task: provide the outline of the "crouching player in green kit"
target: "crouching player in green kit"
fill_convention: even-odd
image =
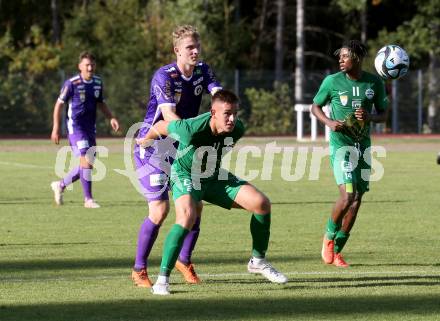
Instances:
[[[349,267],[343,258],[341,252],[348,239],[360,207],[363,194],[369,190],[369,179],[371,171],[370,141],[370,122],[384,122],[387,116],[386,109],[388,103],[383,82],[379,77],[362,70],[362,62],[367,53],[366,46],[356,40],[351,40],[344,43],[342,47],[335,52],[339,59],[340,72],[327,76],[323,81],[314,99],[311,111],[320,121],[331,129],[330,142],[330,156],[331,164],[340,195],[335,203],[330,217],[328,221],[322,247],[322,258],[325,263],[341,267]],[[323,112],[321,107],[331,104],[331,113],[329,119]],[[372,115],[373,104],[377,113]]]
[[[152,294],[169,295],[169,276],[175,264],[182,246],[182,242],[197,218],[197,210],[203,200],[227,209],[236,208],[241,208],[253,213],[251,218],[250,227],[252,238],[252,256],[248,264],[248,272],[261,274],[270,281],[276,283],[284,283],[288,281],[286,277],[275,269],[265,258],[270,236],[271,208],[270,200],[251,184],[220,168],[222,158],[236,143],[244,134],[244,126],[237,116],[239,100],[235,94],[226,90],[220,90],[213,95],[212,100],[211,111],[189,119],[157,122],[143,139],[136,140],[139,145],[146,146],[151,143],[151,139],[155,138],[161,135],[171,135],[179,141],[177,157],[172,166],[170,181],[176,210],[176,221],[165,239],[159,277],[152,288]]]

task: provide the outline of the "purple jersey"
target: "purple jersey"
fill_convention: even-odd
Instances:
[[[203,62],[199,62],[195,67],[192,76],[189,78],[185,77],[178,68],[176,62],[159,68],[154,75],[151,82],[150,95],[146,115],[144,119],[144,127],[139,132],[138,137],[144,137],[150,127],[158,121],[163,119],[160,108],[164,106],[176,107],[176,114],[183,119],[189,118],[197,116],[199,111],[203,92],[213,93],[222,87],[221,86],[210,67]]]
[[[66,120],[68,132],[70,134],[75,134],[79,132],[93,133],[94,134],[96,130],[96,115],[97,103],[103,102],[103,85],[100,77],[95,75],[90,81],[84,80],[79,74],[67,80],[66,80],[61,90],[60,96],[58,98],[59,101],[68,105]]]

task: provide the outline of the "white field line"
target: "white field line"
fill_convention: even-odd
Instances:
[[[299,272],[298,271],[282,272],[286,275],[291,276],[310,276],[317,275],[321,276],[336,275],[352,276],[375,275],[429,275],[435,277],[440,277],[440,271],[425,271],[410,270],[406,271],[327,271],[329,272],[321,271]],[[69,281],[100,280],[122,279],[129,278],[129,272],[127,275],[121,276],[122,275],[104,276],[84,276],[72,275],[72,277],[41,277],[37,279],[21,278],[0,278],[1,282],[19,283],[22,282],[43,282],[52,281],[56,282],[61,281]],[[252,277],[255,275],[248,273],[220,273],[218,274],[202,273],[197,274],[202,278],[209,279],[235,277]],[[150,277],[158,277],[155,274],[151,274]],[[289,281],[296,281],[293,279]],[[173,280],[173,274],[171,278]],[[307,283],[307,280],[303,281]]]
[[[0,161],[0,165],[15,166],[15,167],[30,168],[48,169],[52,169],[55,167],[51,166],[43,166],[31,164],[27,164],[14,162],[8,162]]]
[[[282,274],[289,275],[300,275],[298,276],[305,275],[303,276],[312,275],[358,275],[391,274],[401,275],[404,274],[422,274],[420,275],[428,274],[437,276],[440,276],[440,272],[432,274],[432,271],[419,271],[415,270],[403,271],[343,271],[337,270],[339,271],[318,271],[300,272],[296,271],[288,272]],[[204,274],[205,276],[214,278],[218,277],[233,276],[246,276],[251,274],[249,273],[226,273],[224,274]],[[201,273],[200,276],[204,276]]]

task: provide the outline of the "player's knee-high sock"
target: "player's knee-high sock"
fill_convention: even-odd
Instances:
[[[340,230],[341,226],[341,224],[338,224],[333,221],[332,218],[329,218],[328,222],[327,222],[325,235],[328,240],[334,240],[338,231]]]
[[[80,179],[83,189],[83,191],[85,199],[92,199],[92,183],[91,179],[92,169],[90,168],[82,168],[81,166],[80,171]]]
[[[172,227],[165,240],[160,269],[160,275],[166,276],[170,275],[171,271],[174,267],[183,244],[184,239],[189,232],[190,231],[178,224],[174,224]]]
[[[69,184],[71,184],[80,178],[80,167],[78,166],[73,169],[61,180],[60,185],[63,191]]]
[[[250,227],[252,237],[253,245],[252,255],[257,258],[264,258],[267,250],[270,236],[270,231],[271,215],[269,212],[268,214],[262,215],[257,214],[253,214],[251,218]]]
[[[192,253],[195,247],[200,231],[200,217],[198,217],[192,228],[189,232],[188,234],[185,238],[183,244],[181,252],[180,250],[179,261],[187,265],[191,263],[191,259]]]
[[[158,234],[161,225],[155,224],[148,218],[146,218],[142,224],[139,232],[136,256],[134,268],[137,270],[148,267],[147,260]]]
[[[350,235],[350,234],[341,230],[339,230],[336,235],[335,240],[334,238],[335,243],[334,250],[335,253],[340,253],[344,247]]]

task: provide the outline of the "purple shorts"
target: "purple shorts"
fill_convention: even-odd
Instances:
[[[96,146],[96,139],[95,135],[90,134],[83,132],[79,132],[77,133],[68,135],[69,142],[73,152],[74,156],[78,157],[81,156],[85,156],[89,148],[92,147]]]
[[[171,167],[170,163],[165,161],[154,155],[147,154],[144,149],[138,148],[134,152],[134,158],[136,170],[143,194],[147,201],[149,202],[157,200],[169,200],[168,190],[169,192],[169,175]]]

